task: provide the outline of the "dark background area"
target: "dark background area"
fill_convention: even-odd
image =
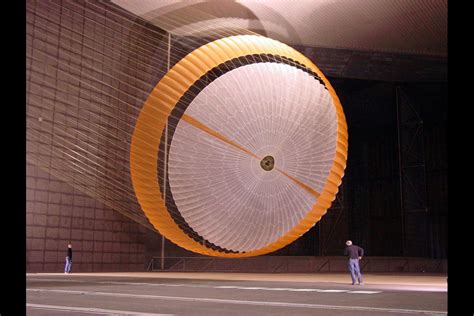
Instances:
[[[345,111],[349,134],[349,151],[346,171],[340,191],[332,206],[319,223],[298,240],[275,253],[283,255],[340,255],[346,238],[366,249],[367,256],[399,256],[437,258],[447,258],[448,253],[447,236],[448,196],[447,129],[447,83],[439,82],[410,83],[388,82],[335,78],[329,78],[340,99]]]

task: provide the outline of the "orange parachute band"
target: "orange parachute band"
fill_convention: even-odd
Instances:
[[[300,53],[287,45],[265,37],[253,35],[240,35],[223,38],[209,43],[191,52],[171,68],[155,87],[144,104],[136,123],[131,143],[130,156],[131,177],[135,193],[139,203],[150,222],[161,234],[174,243],[188,250],[205,255],[225,257],[247,257],[260,255],[275,251],[289,244],[298,238],[318,222],[330,206],[336,195],[343,176],[346,165],[348,146],[347,125],[341,104],[334,90],[324,75],[310,60]],[[165,126],[172,111],[182,96],[204,75],[213,68],[233,59],[254,54],[269,54],[286,58],[302,65],[318,75],[324,83],[331,97],[335,110],[337,122],[336,149],[333,161],[321,192],[312,192],[317,197],[316,202],[301,220],[293,227],[274,241],[258,249],[239,253],[228,253],[212,249],[193,239],[178,226],[168,210],[162,197],[158,180],[158,156],[160,143]],[[192,124],[199,124],[199,122],[193,122],[193,118],[184,114],[182,119]],[[305,188],[303,183],[298,184],[311,193],[311,188]],[[299,179],[291,179],[298,183]],[[234,146],[238,144],[229,144]]]

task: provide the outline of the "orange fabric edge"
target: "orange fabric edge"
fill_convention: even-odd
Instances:
[[[283,43],[264,37],[252,35],[241,35],[223,38],[207,44],[195,50],[186,56],[171,69],[155,87],[146,101],[140,113],[133,133],[130,154],[130,162],[132,182],[138,201],[147,217],[155,228],[169,240],[188,250],[206,255],[225,257],[246,257],[260,255],[274,251],[283,247],[295,240],[317,223],[326,212],[337,193],[338,188],[334,182],[340,183],[343,176],[346,163],[348,146],[347,135],[347,126],[341,103],[335,91],[321,71],[305,56]],[[334,161],[320,196],[313,207],[301,221],[283,236],[261,249],[237,254],[219,252],[206,247],[187,236],[176,224],[169,214],[162,199],[158,184],[157,171],[158,148],[164,126],[171,111],[180,98],[190,87],[201,76],[214,67],[231,59],[251,54],[262,54],[262,53],[278,55],[286,57],[301,63],[319,75],[324,82],[333,100],[336,112],[337,122],[336,154],[339,161],[339,165]],[[191,71],[186,68],[191,62],[194,66]],[[198,59],[201,63],[194,63]]]

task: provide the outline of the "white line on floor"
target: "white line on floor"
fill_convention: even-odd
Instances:
[[[173,314],[165,314],[147,313],[130,311],[116,310],[96,308],[87,308],[79,307],[63,306],[51,305],[37,304],[33,304],[27,303],[26,306],[28,308],[47,310],[61,311],[68,312],[78,312],[96,314],[114,315],[141,316],[156,316],[175,315]]]
[[[338,293],[361,294],[375,294],[383,292],[381,291],[367,291],[335,289],[327,289],[305,288],[283,288],[261,287],[228,286],[213,286],[205,285],[183,284],[150,283],[125,282],[113,281],[85,281],[65,279],[42,279],[29,279],[37,281],[60,282],[68,282],[86,283],[119,285],[156,286],[179,287],[205,288],[226,289],[253,290],[278,291],[306,292],[331,293]]]
[[[418,314],[441,315],[446,315],[448,312],[438,311],[419,310],[405,309],[381,308],[374,307],[358,306],[323,305],[319,304],[289,303],[290,302],[270,302],[258,301],[238,300],[218,299],[212,298],[190,297],[162,296],[158,295],[134,294],[103,292],[77,291],[69,290],[56,290],[34,289],[27,289],[27,291],[36,292],[44,292],[68,294],[91,295],[100,296],[123,297],[150,299],[185,301],[208,303],[241,304],[239,305],[254,305],[280,307],[305,308],[333,310],[337,310],[379,312],[405,314]]]

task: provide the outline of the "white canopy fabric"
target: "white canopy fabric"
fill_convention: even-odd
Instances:
[[[258,249],[282,236],[302,219],[315,203],[316,198],[278,170],[282,170],[318,192],[322,190],[334,158],[337,127],[336,115],[331,97],[322,84],[308,73],[289,65],[276,63],[259,63],[243,66],[228,72],[212,82],[194,98],[185,113],[260,157],[273,156],[276,166],[268,172],[262,168],[259,160],[181,120],[176,128],[170,148],[168,171],[171,190],[178,209],[185,220],[200,236],[220,247],[240,251],[247,251]]]

